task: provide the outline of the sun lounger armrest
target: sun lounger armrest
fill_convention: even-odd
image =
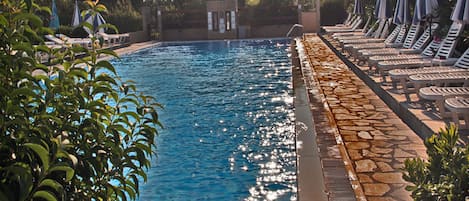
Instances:
[[[452,58],[442,59],[438,59],[434,58],[433,60],[432,58],[432,66],[451,66],[455,64],[457,62],[458,58]]]
[[[403,43],[387,43],[386,46],[388,48],[401,48],[403,45]]]
[[[450,94],[446,95],[443,95],[443,96],[445,100],[450,98],[465,97],[469,97],[469,94]]]
[[[421,50],[409,49],[403,49],[399,50],[399,53],[402,54],[417,54],[421,53]]]

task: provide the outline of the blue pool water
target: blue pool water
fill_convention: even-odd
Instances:
[[[160,113],[161,120],[165,127],[157,138],[157,157],[153,159],[152,168],[148,170],[148,182],[142,185],[140,200],[173,200],[177,201],[188,200],[296,200],[296,157],[295,152],[291,65],[287,56],[288,40],[260,40],[258,41],[226,41],[174,44],[166,44],[147,49],[125,56],[114,62],[119,74],[124,80],[129,79],[136,81],[139,90],[156,97],[157,101],[166,107]]]

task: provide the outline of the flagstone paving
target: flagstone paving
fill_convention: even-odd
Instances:
[[[344,147],[346,152],[341,155],[345,162],[351,185],[359,184],[354,188],[357,200],[411,200],[410,193],[404,189],[409,184],[402,179],[403,172],[402,167],[406,158],[426,158],[425,148],[421,139],[359,78],[323,43],[319,37],[313,34],[304,35],[302,42],[306,56],[303,67],[310,67],[311,75],[306,74],[303,76],[312,76],[304,79],[315,83],[309,83],[312,90],[316,84],[322,95],[331,115],[330,121],[335,124],[338,135],[336,140],[339,145]]]

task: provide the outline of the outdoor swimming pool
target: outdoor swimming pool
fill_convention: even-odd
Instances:
[[[225,200],[229,201],[244,200],[296,200],[296,164],[291,64],[287,56],[288,40],[258,40],[254,41],[226,41],[165,44],[127,55],[113,62],[119,74],[124,80],[131,79],[136,81],[139,90],[156,97],[157,101],[166,107],[160,113],[160,119],[165,127],[157,138],[157,158],[153,159],[152,168],[148,170],[148,183],[142,184],[140,200]]]

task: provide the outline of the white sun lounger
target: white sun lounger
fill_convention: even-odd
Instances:
[[[435,105],[436,105],[442,117],[446,117],[450,115],[449,114],[445,109],[444,104],[444,100],[451,97],[460,96],[469,96],[469,87],[438,87],[433,86],[429,87],[425,87],[420,89],[418,93],[419,97],[424,100],[426,100],[435,101]]]
[[[92,44],[91,44],[92,42],[90,38],[72,38],[67,36],[63,34],[57,34],[56,36],[61,40],[65,42],[66,43],[74,44],[78,44],[86,48],[90,48]]]
[[[370,57],[375,56],[395,55],[399,54],[399,51],[403,49],[411,49],[417,38],[420,31],[420,25],[412,25],[410,29],[407,33],[406,37],[403,43],[401,43],[398,39],[398,38],[393,42],[395,43],[387,44],[386,48],[382,49],[383,48],[375,49],[364,49],[358,50],[357,54],[356,55],[356,59],[360,62],[367,62]]]
[[[421,88],[427,86],[448,86],[451,84],[458,84],[462,83],[464,87],[465,86],[469,86],[469,71],[464,71],[460,72],[438,73],[421,74],[413,75],[409,76],[409,80],[414,86],[417,92]]]
[[[322,27],[325,31],[325,32],[330,34],[335,33],[346,32],[355,31],[355,30],[360,28],[360,27],[363,23],[363,19],[361,16],[357,16],[357,17],[350,26],[340,27]]]
[[[344,40],[358,39],[362,39],[369,38],[367,39],[375,38],[379,38],[379,37],[381,33],[379,27],[382,27],[386,21],[384,20],[377,20],[368,30],[365,35],[351,35],[339,36],[335,38],[339,43]]]
[[[396,69],[389,71],[389,75],[394,84],[396,82],[400,83],[406,93],[407,89],[407,83],[409,76],[414,75],[420,74],[439,73],[460,72],[465,71],[469,71],[469,47],[457,60],[452,66],[436,66],[420,68],[408,69]]]
[[[357,59],[359,58],[359,53],[357,53],[361,50],[368,49],[382,49],[391,46],[396,46],[393,44],[402,44],[403,41],[405,37],[407,30],[407,26],[403,25],[401,26],[396,26],[396,28],[384,41],[384,43],[382,42],[367,41],[363,43],[346,45],[344,46],[346,51],[348,51],[351,55]]]
[[[380,38],[372,38],[354,39],[349,39],[341,40],[340,42],[342,45],[343,46],[347,47],[352,46],[358,44],[371,43],[378,42],[382,42],[386,40],[393,40],[396,38],[400,31],[402,27],[402,26],[398,25],[400,26],[396,26],[395,29],[390,33],[386,39]]]
[[[385,81],[385,72],[393,69],[406,68],[411,68],[428,66],[432,64],[432,62],[438,62],[444,64],[452,55],[454,51],[456,44],[458,40],[458,37],[461,33],[463,29],[463,25],[458,23],[453,23],[450,29],[446,38],[442,41],[440,46],[436,54],[433,58],[433,61],[431,56],[433,55],[427,47],[420,58],[405,58],[409,56],[403,55],[402,59],[408,59],[406,60],[401,60],[401,58],[396,58],[397,60],[389,60],[378,62],[377,70],[383,77],[383,81]],[[432,40],[431,46],[434,42]]]
[[[369,26],[371,22],[371,17],[368,17],[368,18],[365,24],[362,29],[355,29],[354,31],[346,32],[334,33],[332,34],[332,38],[336,40],[343,39],[349,37],[363,37],[374,27],[369,27]],[[376,23],[378,23],[377,21]]]
[[[359,59],[362,60],[368,61],[368,59],[374,56],[382,56],[397,55],[401,53],[401,51],[407,50],[411,50],[414,48],[419,51],[415,53],[417,53],[422,51],[424,45],[426,45],[430,40],[430,30],[433,31],[439,26],[435,22],[434,26],[430,29],[430,27],[426,29],[420,37],[419,36],[420,31],[421,27],[420,25],[412,25],[408,32],[405,40],[401,47],[397,47],[382,49],[368,49],[360,50],[358,54]]]
[[[462,126],[459,121],[459,116],[463,116],[463,117],[465,121],[465,127],[469,129],[469,97],[456,97],[454,98],[449,98],[445,100],[445,105],[448,110],[452,113],[452,118],[454,123],[460,127],[462,128]]]

